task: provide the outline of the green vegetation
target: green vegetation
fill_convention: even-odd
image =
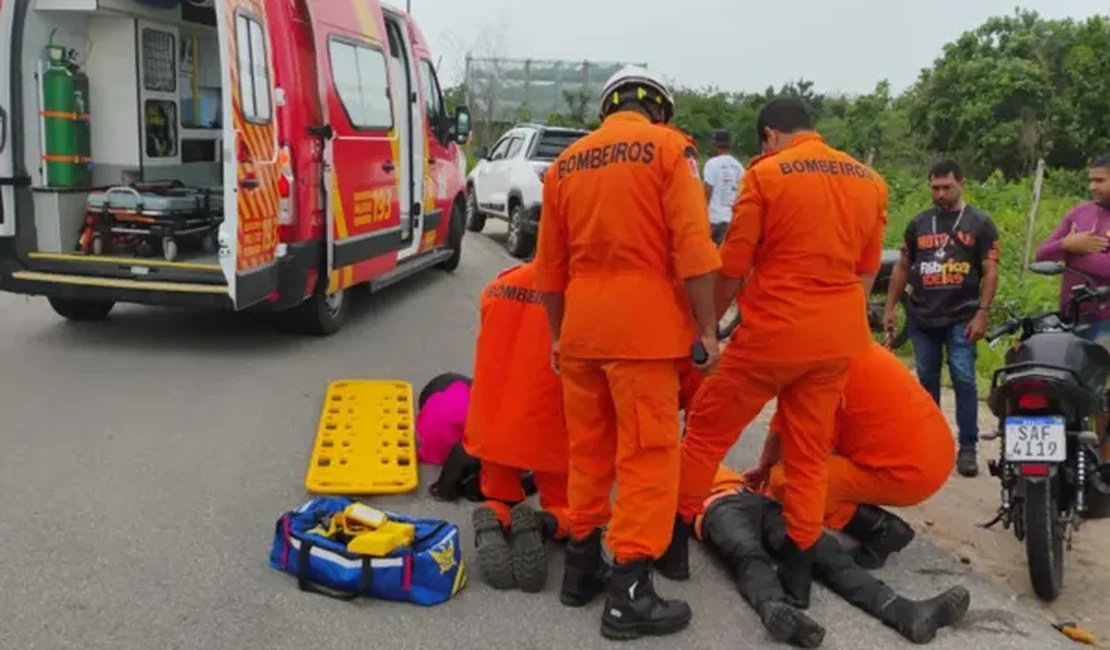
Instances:
[[[1002,280],[997,305],[1027,311],[1052,308],[1057,302],[1058,280],[1020,273],[1033,185],[1032,174],[1040,158],[1049,166],[1031,239],[1035,249],[1072,206],[1087,199],[1085,166],[1092,157],[1110,151],[1110,19],[1096,16],[1087,20],[1048,20],[1019,8],[1012,15],[993,18],[945,46],[941,54],[909,90],[895,97],[886,81],[879,81],[871,94],[849,97],[819,93],[809,81],[801,80],[759,93],[728,93],[714,88],[677,90],[675,123],[696,138],[704,155],[713,129],[726,128],[732,133],[736,153],[743,163],[757,153],[755,121],[760,108],[769,97],[786,94],[803,97],[815,112],[818,130],[834,145],[872,164],[892,186],[887,246],[897,247],[908,218],[931,206],[925,178],[930,165],[943,157],[958,160],[969,176],[967,199],[993,217],[1002,236]],[[567,114],[547,116],[550,124],[594,127],[594,97],[566,96]],[[1000,361],[1005,344],[992,349],[980,346],[980,380],[986,382]],[[998,322],[1006,317],[1001,308],[992,318]]]

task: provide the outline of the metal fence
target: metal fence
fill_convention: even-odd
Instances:
[[[588,97],[590,110],[608,78],[622,68],[627,63],[607,62],[470,57],[466,57],[465,84],[469,106],[476,121],[501,124],[527,120],[544,121],[550,113],[572,114],[577,108],[568,104],[567,95]]]

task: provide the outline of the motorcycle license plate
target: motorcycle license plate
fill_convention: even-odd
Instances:
[[[1063,416],[1017,416],[1005,418],[1005,460],[1012,462],[1062,462],[1066,460],[1066,429]]]

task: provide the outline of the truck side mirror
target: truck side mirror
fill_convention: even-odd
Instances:
[[[468,107],[461,105],[456,108],[454,122],[454,131],[457,144],[465,144],[469,139],[471,132],[471,119]]]
[[[489,154],[488,148],[484,146],[479,146],[472,152],[475,159],[480,160],[484,160],[488,158]]]

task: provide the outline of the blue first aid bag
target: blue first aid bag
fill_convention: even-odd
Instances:
[[[412,543],[383,557],[375,557],[348,552],[344,544],[310,531],[355,502],[351,499],[338,497],[316,497],[295,510],[283,514],[277,521],[270,558],[270,567],[296,576],[300,589],[342,599],[351,599],[361,596],[432,606],[449,600],[466,585],[466,568],[462,558],[458,526],[447,521],[430,519],[417,519],[390,512],[386,513],[389,520],[414,525],[415,533]]]

